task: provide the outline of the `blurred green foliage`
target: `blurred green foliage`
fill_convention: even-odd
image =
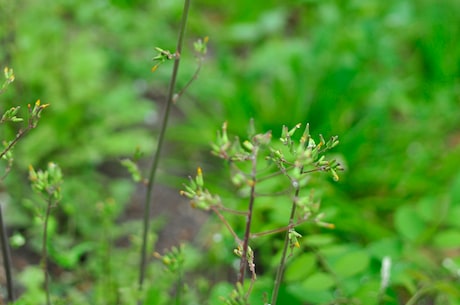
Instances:
[[[297,297],[297,302],[326,303],[337,297],[338,284],[343,297],[355,297],[355,303],[375,304],[378,300],[381,261],[387,255],[392,258],[392,279],[385,304],[403,304],[421,288],[430,287],[424,301],[433,300],[438,304],[459,303],[458,272],[460,265],[458,227],[452,220],[458,216],[459,163],[460,72],[459,21],[460,5],[455,1],[295,1],[281,5],[277,1],[252,2],[236,1],[232,9],[205,3],[210,40],[209,48],[211,56],[197,84],[191,89],[200,105],[181,103],[185,113],[190,113],[189,122],[177,135],[182,139],[197,140],[213,138],[212,129],[224,117],[236,131],[243,135],[249,118],[254,117],[257,125],[277,133],[281,124],[310,123],[314,132],[339,135],[341,139],[340,153],[348,169],[338,186],[319,188],[328,221],[337,225],[333,233],[311,228],[306,231],[319,237],[334,235],[326,244],[307,246],[307,250],[316,252],[312,270],[301,274],[310,276],[303,283],[287,284],[287,291]],[[275,223],[280,213],[261,217],[260,223]],[[312,281],[319,285],[318,294],[308,294]],[[318,266],[322,260],[330,266],[330,271]],[[191,23],[201,29],[201,17]],[[274,205],[276,200],[267,199],[261,204]]]
[[[192,56],[192,42],[198,37],[209,36],[208,57],[198,79],[177,104],[177,114],[167,135],[176,149],[164,159],[162,169],[176,174],[199,165],[220,176],[219,163],[208,156],[209,144],[224,120],[230,122],[231,133],[244,135],[250,118],[254,118],[258,130],[272,130],[276,138],[282,125],[292,126],[300,122],[309,122],[313,133],[341,136],[340,156],[347,168],[338,184],[313,180],[314,195],[320,197],[327,221],[335,224],[335,229],[303,227],[302,252],[296,253],[286,271],[286,282],[280,293],[280,304],[327,304],[334,300],[348,304],[378,304],[381,287],[381,262],[386,255],[392,259],[390,282],[380,304],[404,304],[417,301],[438,304],[460,304],[459,278],[460,262],[460,172],[460,106],[460,2],[453,0],[353,0],[233,1],[230,5],[208,0],[193,1],[187,35],[189,51],[184,51],[179,84],[185,85],[197,66]],[[80,253],[78,239],[100,256],[89,260],[87,270],[62,283],[100,282],[94,289],[94,302],[104,304],[103,296],[119,292],[123,301],[130,300],[133,271],[114,276],[114,282],[105,282],[96,275],[112,273],[127,260],[136,261],[130,249],[111,250],[111,242],[118,236],[135,231],[136,224],[118,228],[113,222],[122,214],[133,188],[124,176],[111,177],[96,170],[134,152],[136,146],[150,153],[155,139],[150,133],[166,90],[170,71],[165,63],[152,75],[150,71],[155,46],[173,50],[182,1],[14,1],[0,0],[0,63],[15,69],[16,83],[2,97],[2,110],[40,100],[51,105],[37,128],[15,150],[15,169],[5,184],[10,200],[8,221],[15,226],[34,228],[30,213],[23,212],[32,202],[25,175],[28,164],[40,165],[53,161],[61,165],[65,177],[62,206],[67,232],[60,237],[59,246],[73,248],[65,264],[71,269]],[[198,262],[209,262],[221,271],[235,259],[231,254],[232,240],[224,235],[220,242],[211,242],[212,237],[200,236],[208,254],[191,255],[192,263],[186,271],[209,273],[216,282],[227,277],[201,269]],[[263,304],[262,295],[271,289],[273,273],[261,271],[277,264],[281,240],[261,240],[259,287],[255,287],[253,304]],[[273,197],[260,202],[261,208],[277,205],[276,212],[258,214],[254,222],[260,226],[283,223],[285,207]],[[146,293],[158,304],[166,304],[169,281],[163,281]],[[226,283],[218,283],[207,296],[210,304],[218,304],[220,295],[228,295],[230,289]],[[67,294],[77,304],[85,302],[86,287],[81,286]],[[200,285],[193,293],[205,295],[211,284],[197,280]],[[205,224],[205,232],[220,233],[217,224]],[[112,259],[105,263],[101,257],[111,254]],[[24,283],[28,287],[37,287],[36,283]],[[33,229],[26,232],[33,238]]]

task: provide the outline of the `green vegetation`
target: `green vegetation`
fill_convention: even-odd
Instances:
[[[208,0],[192,1],[181,53],[177,51],[184,1],[31,1],[0,1],[0,68],[7,67],[0,91],[0,139],[5,142],[1,166],[0,222],[13,251],[11,264],[2,248],[6,275],[12,266],[13,291],[9,282],[0,282],[1,297],[15,304],[252,304],[460,304],[460,126],[460,44],[460,4],[453,0],[434,0],[274,1],[233,1],[230,5]],[[196,218],[198,234],[179,238],[173,232]],[[166,188],[190,197],[194,211],[184,200],[154,196]],[[137,201],[144,201],[146,189],[153,190],[152,217]],[[155,182],[147,169],[154,155],[158,155]],[[171,86],[173,65],[181,60],[175,86]],[[316,147],[320,154],[297,160],[304,150],[312,152]],[[147,253],[145,268],[139,270],[141,253]],[[166,103],[171,111],[161,132]],[[159,205],[170,214],[157,215]],[[245,221],[251,214],[250,231]],[[312,172],[300,174],[309,165]],[[152,222],[142,226],[142,217]],[[197,176],[186,180],[198,168]]]

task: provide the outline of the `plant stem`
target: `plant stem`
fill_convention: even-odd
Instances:
[[[168,122],[171,107],[174,101],[174,91],[176,84],[176,80],[178,72],[183,41],[190,4],[190,0],[185,0],[181,23],[180,27],[179,36],[177,43],[176,54],[171,78],[169,86],[167,102],[162,118],[162,122],[156,150],[153,157],[153,161],[150,170],[147,188],[147,193],[144,204],[143,234],[141,254],[141,258],[138,283],[139,285],[139,290],[142,290],[145,276],[147,257],[147,251],[148,235],[150,228],[150,214],[152,202],[153,188],[155,184],[155,179],[161,152],[163,145]]]
[[[24,130],[20,129],[17,133],[14,139],[8,143],[7,147],[0,153],[0,158],[3,158],[4,155],[13,148],[16,143],[30,130],[28,128]]]
[[[253,210],[255,199],[256,174],[257,168],[256,170],[258,148],[256,146],[251,157],[252,166],[251,177],[251,184],[250,197],[247,215],[246,220],[246,225],[244,237],[243,242],[242,257],[241,255],[239,278],[238,276],[238,281],[242,286],[244,283],[244,279],[247,262],[248,247],[249,243],[250,233],[252,218]]]
[[[436,290],[436,282],[435,284],[428,286],[420,288],[407,302],[405,305],[413,305],[417,304],[417,303],[421,297],[425,296],[424,295]]]
[[[0,233],[2,252],[4,268],[6,277],[7,293],[7,302],[9,303],[14,301],[15,296],[14,298],[13,284],[11,268],[11,257],[8,245],[8,240],[6,231],[6,227],[3,220],[2,208],[0,204]]]
[[[47,305],[51,305],[50,297],[49,284],[49,279],[47,259],[47,251],[48,229],[48,224],[49,218],[51,211],[52,206],[52,202],[51,195],[48,200],[46,212],[44,222],[44,228],[42,244],[42,266],[44,274],[44,286],[46,297],[46,303]]]
[[[176,292],[175,301],[175,305],[181,305],[183,288],[183,274],[182,267],[178,272],[178,277],[176,285]]]
[[[237,235],[231,226],[225,218],[219,211],[216,207],[212,206],[211,205],[211,210],[219,217],[222,222],[226,227],[230,233],[234,238],[237,243],[240,244],[241,242]],[[247,214],[246,212],[245,214]]]
[[[271,305],[276,305],[277,300],[280,286],[284,272],[288,247],[290,242],[289,237],[289,228],[286,233],[281,257],[279,265],[277,271],[274,284],[274,288],[272,296]],[[294,220],[296,209],[296,202],[299,195],[300,189],[298,181],[296,184],[294,197],[292,205],[291,212],[289,220],[289,226],[292,226],[294,224]]]

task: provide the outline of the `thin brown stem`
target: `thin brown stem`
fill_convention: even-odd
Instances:
[[[258,148],[256,147],[253,152],[251,158],[252,165],[251,178],[251,186],[249,203],[247,216],[246,221],[245,233],[244,234],[242,254],[240,262],[240,270],[238,278],[238,282],[243,285],[244,283],[245,272],[247,264],[248,258],[247,258],[249,242],[251,226],[255,197],[256,176],[257,170],[256,166],[257,164],[257,158]]]
[[[38,104],[40,108],[38,109],[36,113],[34,112],[32,107],[29,104],[29,116],[27,125],[25,129],[19,129],[19,130],[16,134],[15,138],[7,144],[7,145],[4,149],[0,154],[0,159],[4,157],[17,143],[20,139],[24,137],[29,131],[33,129],[37,126],[39,117],[42,110],[48,106],[49,105],[40,105]]]
[[[13,302],[15,297],[13,287],[13,282],[11,268],[12,265],[11,260],[11,256],[8,245],[8,240],[5,226],[3,220],[3,214],[1,204],[0,206],[0,233],[2,254],[3,258],[3,262],[5,273],[6,278],[7,294],[7,299],[8,303]]]
[[[22,129],[20,129],[13,140],[9,142],[7,146],[0,154],[0,159],[3,158],[4,155],[13,148],[16,143],[30,130],[28,128],[24,130]]]
[[[175,102],[183,95],[193,82],[197,79],[202,67],[203,63],[203,57],[200,57],[198,63],[197,69],[195,71],[193,75],[186,84],[181,90],[180,92],[175,95],[175,97],[174,102]]]
[[[236,215],[240,215],[243,216],[247,215],[247,212],[245,211],[240,211],[231,209],[226,207],[222,205],[214,205],[213,208]]]
[[[267,193],[256,193],[256,196],[259,197],[275,197],[282,196],[288,194],[291,190],[292,189],[287,189],[282,191],[271,193],[273,194]]]
[[[179,69],[180,60],[188,15],[190,4],[190,0],[185,0],[184,5],[177,44],[176,53],[172,74],[169,86],[167,103],[162,118],[162,122],[156,150],[154,154],[152,164],[150,170],[147,188],[147,193],[144,204],[143,235],[141,253],[141,258],[138,283],[139,287],[139,290],[142,290],[147,266],[147,251],[148,237],[150,229],[150,216],[153,194],[153,188],[155,184],[155,180],[161,153],[168,123],[171,106],[174,102],[174,92],[176,85],[176,81]],[[141,304],[143,303],[139,302],[137,303]]]
[[[211,210],[217,215],[224,224],[235,240],[238,244],[242,242],[241,241],[236,234],[231,226],[224,217],[215,206],[211,206]]]
[[[278,296],[279,290],[283,276],[286,262],[287,252],[290,243],[289,236],[289,229],[286,233],[281,257],[279,265],[277,271],[274,284],[274,288],[272,296],[271,304],[276,305],[277,300]],[[296,180],[294,184],[295,186],[295,192],[290,215],[288,228],[293,226],[296,209],[296,203],[299,196],[300,190],[300,186]]]
[[[251,233],[250,238],[258,238],[264,236],[282,232],[287,232],[293,228],[294,228],[301,224],[305,223],[308,219],[306,218],[301,220],[284,227],[274,229],[256,233]]]

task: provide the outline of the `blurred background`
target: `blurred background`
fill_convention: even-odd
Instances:
[[[180,240],[192,240],[199,243],[206,239],[200,228],[214,228],[219,222],[204,223],[206,216],[190,210],[177,194],[187,176],[200,166],[215,180],[209,182],[211,188],[219,189],[228,174],[222,163],[211,156],[209,144],[224,121],[228,121],[230,133],[244,136],[251,117],[259,131],[273,130],[275,140],[283,125],[309,124],[313,135],[338,135],[341,143],[333,152],[346,167],[338,183],[326,177],[317,190],[328,222],[335,224],[335,230],[305,227],[305,253],[298,256],[301,265],[288,268],[280,298],[287,304],[326,304],[336,297],[337,277],[342,279],[342,291],[350,304],[373,304],[380,284],[380,266],[384,256],[391,257],[393,265],[388,304],[404,304],[421,289],[428,289],[418,304],[460,304],[460,74],[460,2],[455,0],[368,0],[336,1],[332,0],[252,1],[235,0],[228,4],[207,0],[192,1],[178,83],[181,89],[197,69],[192,45],[198,38],[209,37],[208,54],[198,78],[174,108],[159,176],[162,217],[155,218],[154,224],[164,246],[176,245]],[[44,113],[38,127],[15,148],[15,164],[12,172],[2,185],[2,200],[7,206],[6,217],[12,234],[25,235],[30,253],[39,247],[38,225],[33,216],[34,196],[27,181],[28,164],[40,169],[53,160],[63,168],[65,179],[61,209],[57,213],[56,248],[71,248],[66,257],[53,256],[56,265],[70,269],[89,259],[84,255],[98,249],[94,244],[103,232],[113,232],[115,239],[135,231],[142,213],[139,201],[143,194],[119,163],[120,158],[131,156],[137,147],[146,154],[145,165],[154,148],[172,64],[162,64],[156,72],[151,72],[156,47],[174,51],[183,1],[106,0],[0,1],[0,64],[15,69],[16,80],[0,98],[2,111],[19,104],[24,109],[38,99],[51,105]],[[216,266],[232,265],[232,253],[221,255],[222,245],[210,245],[204,255]],[[270,250],[261,250],[261,266],[277,265]],[[338,269],[333,278],[318,263],[321,257],[326,258],[332,270]],[[2,129],[2,138],[14,136],[17,125]],[[265,279],[262,272],[262,291],[271,285],[270,272]],[[218,295],[224,284],[212,290],[209,305]],[[101,219],[116,221],[125,225],[105,224]],[[256,290],[254,304],[263,304]],[[213,275],[216,284],[227,276]],[[279,218],[266,219],[277,225]],[[232,248],[230,237],[226,248]]]

